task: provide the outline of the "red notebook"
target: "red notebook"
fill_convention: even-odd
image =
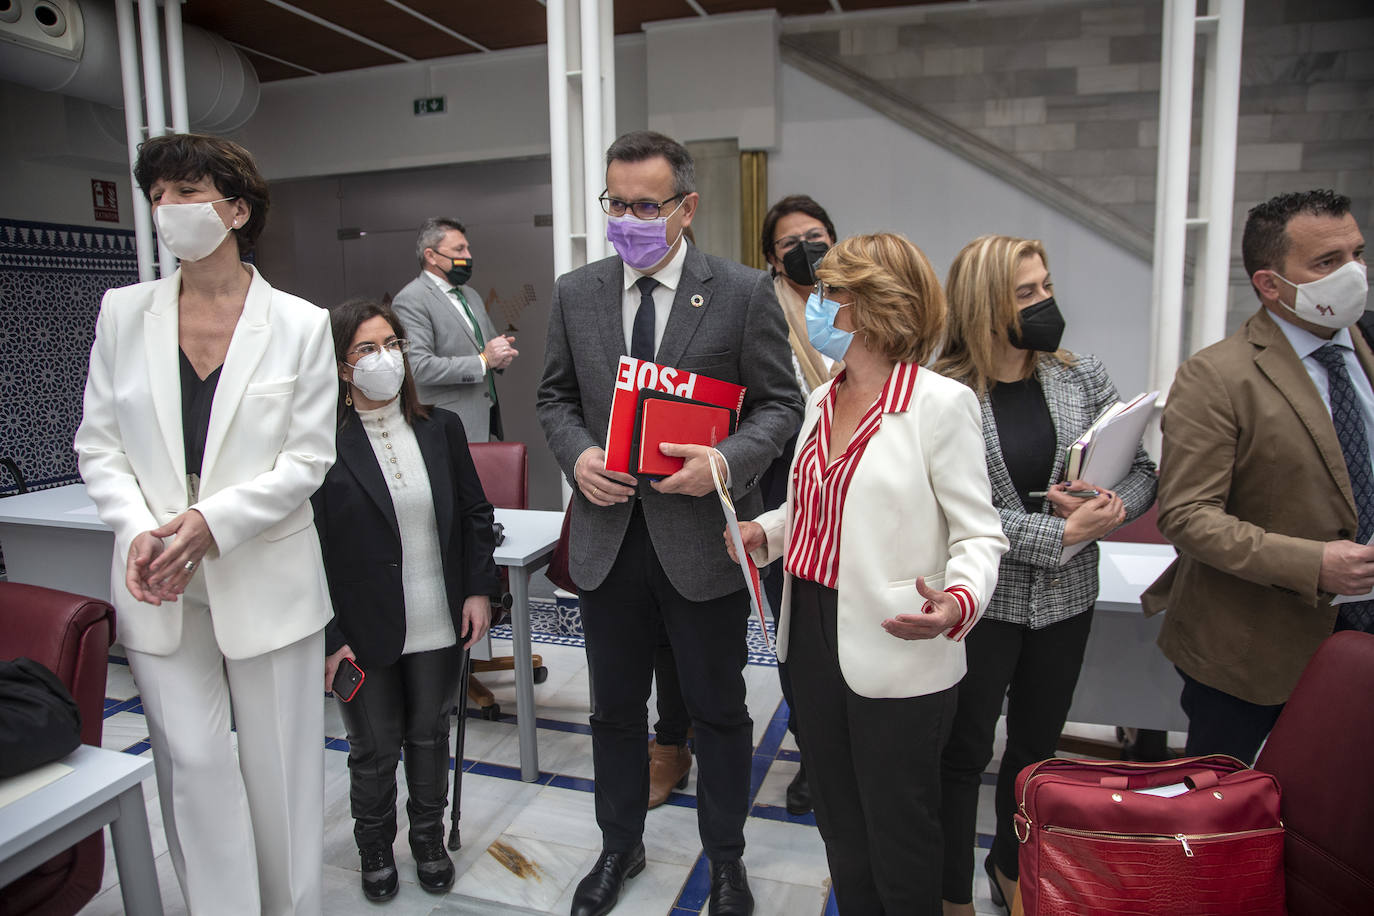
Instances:
[[[737,421],[747,391],[744,386],[622,355],[619,360],[607,431],[605,465],[607,470],[634,473],[633,440],[638,424],[639,391],[648,389],[730,409]]]
[[[632,449],[632,462],[637,473],[650,476],[667,476],[681,469],[685,459],[663,454],[659,447],[662,442],[697,444],[714,446],[731,434],[733,413],[730,409],[650,390],[642,389],[639,396],[638,414]]]

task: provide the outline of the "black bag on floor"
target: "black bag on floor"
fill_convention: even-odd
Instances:
[[[0,662],[0,778],[10,777],[66,756],[81,744],[81,723],[77,704],[61,680],[42,664],[26,657]]]

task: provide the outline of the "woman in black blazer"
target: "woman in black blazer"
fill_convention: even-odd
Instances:
[[[403,328],[389,307],[374,300],[352,299],[330,311],[340,379],[336,462],[312,499],[335,616],[326,629],[326,690],[346,657],[364,671],[364,682],[349,702],[339,702],[349,741],[350,799],[361,863],[363,893],[372,901],[394,896],[399,882],[392,851],[396,830],[396,767],[404,745],[410,843],[420,885],[430,892],[444,893],[454,882],[454,867],[444,848],[442,818],[447,805],[449,710],[459,680],[464,652],[487,632],[491,597],[501,592],[494,561],[493,510],[482,491],[460,419],[449,411],[420,405],[408,363]]]

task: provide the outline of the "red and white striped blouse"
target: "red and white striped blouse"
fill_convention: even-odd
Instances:
[[[913,398],[919,367],[915,364],[897,363],[879,395],[864,414],[844,452],[831,462],[828,454],[836,393],[847,375],[842,371],[819,405],[819,416],[811,435],[801,447],[793,470],[794,513],[785,568],[790,574],[833,589],[837,584],[840,549],[841,521],[845,496],[868,442],[878,430],[884,414],[907,411]],[[961,584],[947,589],[960,604],[961,620],[947,633],[950,638],[959,639],[966,633],[975,614],[976,604],[970,591]]]

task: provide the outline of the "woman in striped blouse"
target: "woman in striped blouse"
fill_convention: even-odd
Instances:
[[[1014,780],[1024,766],[1054,754],[1083,660],[1098,585],[1096,540],[1148,509],[1157,487],[1154,466],[1141,448],[1123,481],[1062,481],[1066,450],[1118,396],[1100,360],[1059,349],[1064,322],[1055,303],[1045,250],[1038,241],[987,235],[968,244],[955,259],[949,273],[950,329],[937,369],[965,383],[979,398],[987,465],[995,503],[1010,543],[986,617],[968,643],[968,673],[959,688],[955,724],[943,760],[944,892],[948,914],[972,914],[973,851],[980,779],[992,756],[995,727],[1007,698],[1007,738],[996,789],[996,834],[985,864],[993,903],[1009,909],[1018,873],[1018,846],[1012,827]],[[1063,557],[1065,547],[1088,544],[1071,558]]]
[[[776,651],[792,671],[803,760],[811,779],[816,813],[841,914],[940,913],[939,759],[955,710],[955,687],[964,672],[964,639],[994,590],[998,560],[1007,545],[990,496],[976,399],[968,388],[918,366],[934,351],[944,323],[945,299],[925,255],[900,235],[878,234],[847,239],[829,250],[817,271],[820,281],[807,303],[808,336],[820,352],[845,363],[845,371],[810,394],[784,506],[741,525],[745,546],[760,564],[783,558],[785,575]]]

